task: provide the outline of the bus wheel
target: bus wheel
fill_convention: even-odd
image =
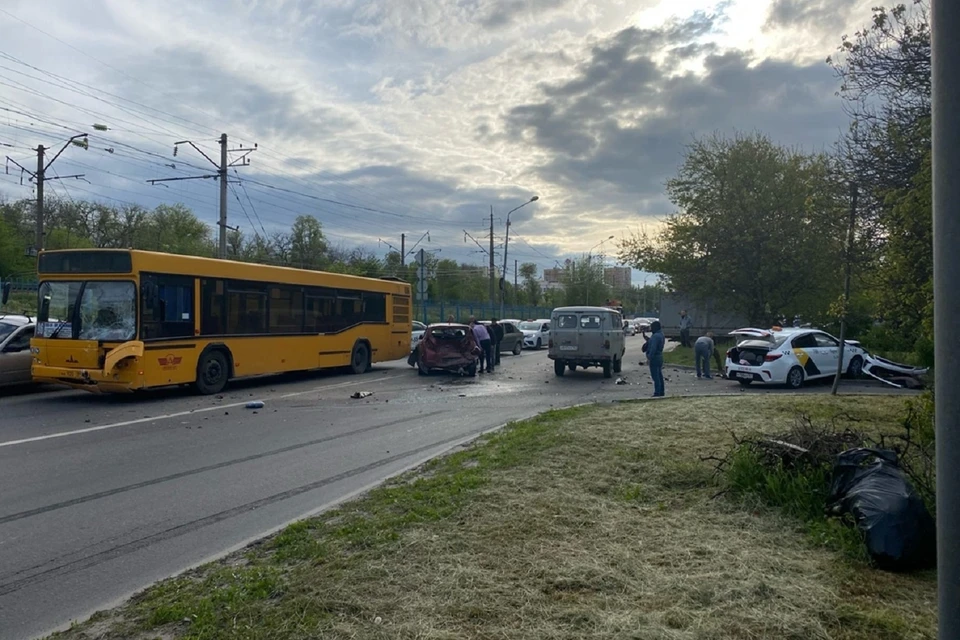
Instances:
[[[202,355],[197,370],[197,377],[195,385],[198,392],[204,395],[216,394],[222,391],[226,385],[229,377],[229,364],[226,354],[220,350],[212,350]]]
[[[360,374],[364,373],[370,369],[370,356],[369,351],[365,343],[357,343],[354,347],[351,356],[350,367],[353,374]]]

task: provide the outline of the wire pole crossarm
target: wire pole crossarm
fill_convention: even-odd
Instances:
[[[73,144],[76,139],[82,138],[86,139],[89,134],[83,133],[74,136],[70,138],[50,161],[49,160],[43,168],[44,173],[56,160],[62,154],[65,149]]]
[[[176,156],[177,154],[178,145],[184,144],[188,144],[192,147],[212,164],[214,167],[219,169],[220,165],[210,158],[204,151],[191,141],[187,140],[182,141],[174,142],[174,151],[173,155]]]
[[[465,239],[466,242],[466,238],[470,238],[479,248],[482,252],[489,255],[489,251],[481,244],[468,232],[464,229]]]
[[[219,176],[215,174],[210,174],[206,175],[195,176],[181,177],[167,178],[157,179],[150,179],[145,182],[149,183],[153,185],[163,182],[186,180],[201,179],[217,179]]]

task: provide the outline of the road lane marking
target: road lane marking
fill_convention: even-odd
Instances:
[[[9,447],[30,443],[128,426],[186,416],[211,411],[245,406],[248,400],[238,402],[188,410],[108,424],[15,440],[0,442],[0,448]],[[279,400],[314,393],[321,391],[365,384],[373,384],[400,377],[404,373],[399,373],[395,375],[385,376],[374,380],[361,380],[317,387],[309,390],[283,394],[275,398]]]

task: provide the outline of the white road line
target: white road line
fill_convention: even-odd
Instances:
[[[250,401],[244,401],[219,405],[136,419],[104,425],[95,426],[86,428],[9,441],[0,442],[0,448],[88,433],[185,416],[205,412],[244,406]],[[383,377],[372,380],[366,379],[330,385],[325,385],[304,391],[283,394],[275,398],[283,399],[315,393],[321,391],[364,384],[375,384],[382,381],[399,377],[404,374],[397,374]]]

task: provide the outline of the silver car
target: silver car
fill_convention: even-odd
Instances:
[[[30,347],[30,341],[34,334],[35,326],[34,319],[27,316],[7,314],[0,316],[0,387],[28,384],[32,382],[31,370],[32,358]]]

